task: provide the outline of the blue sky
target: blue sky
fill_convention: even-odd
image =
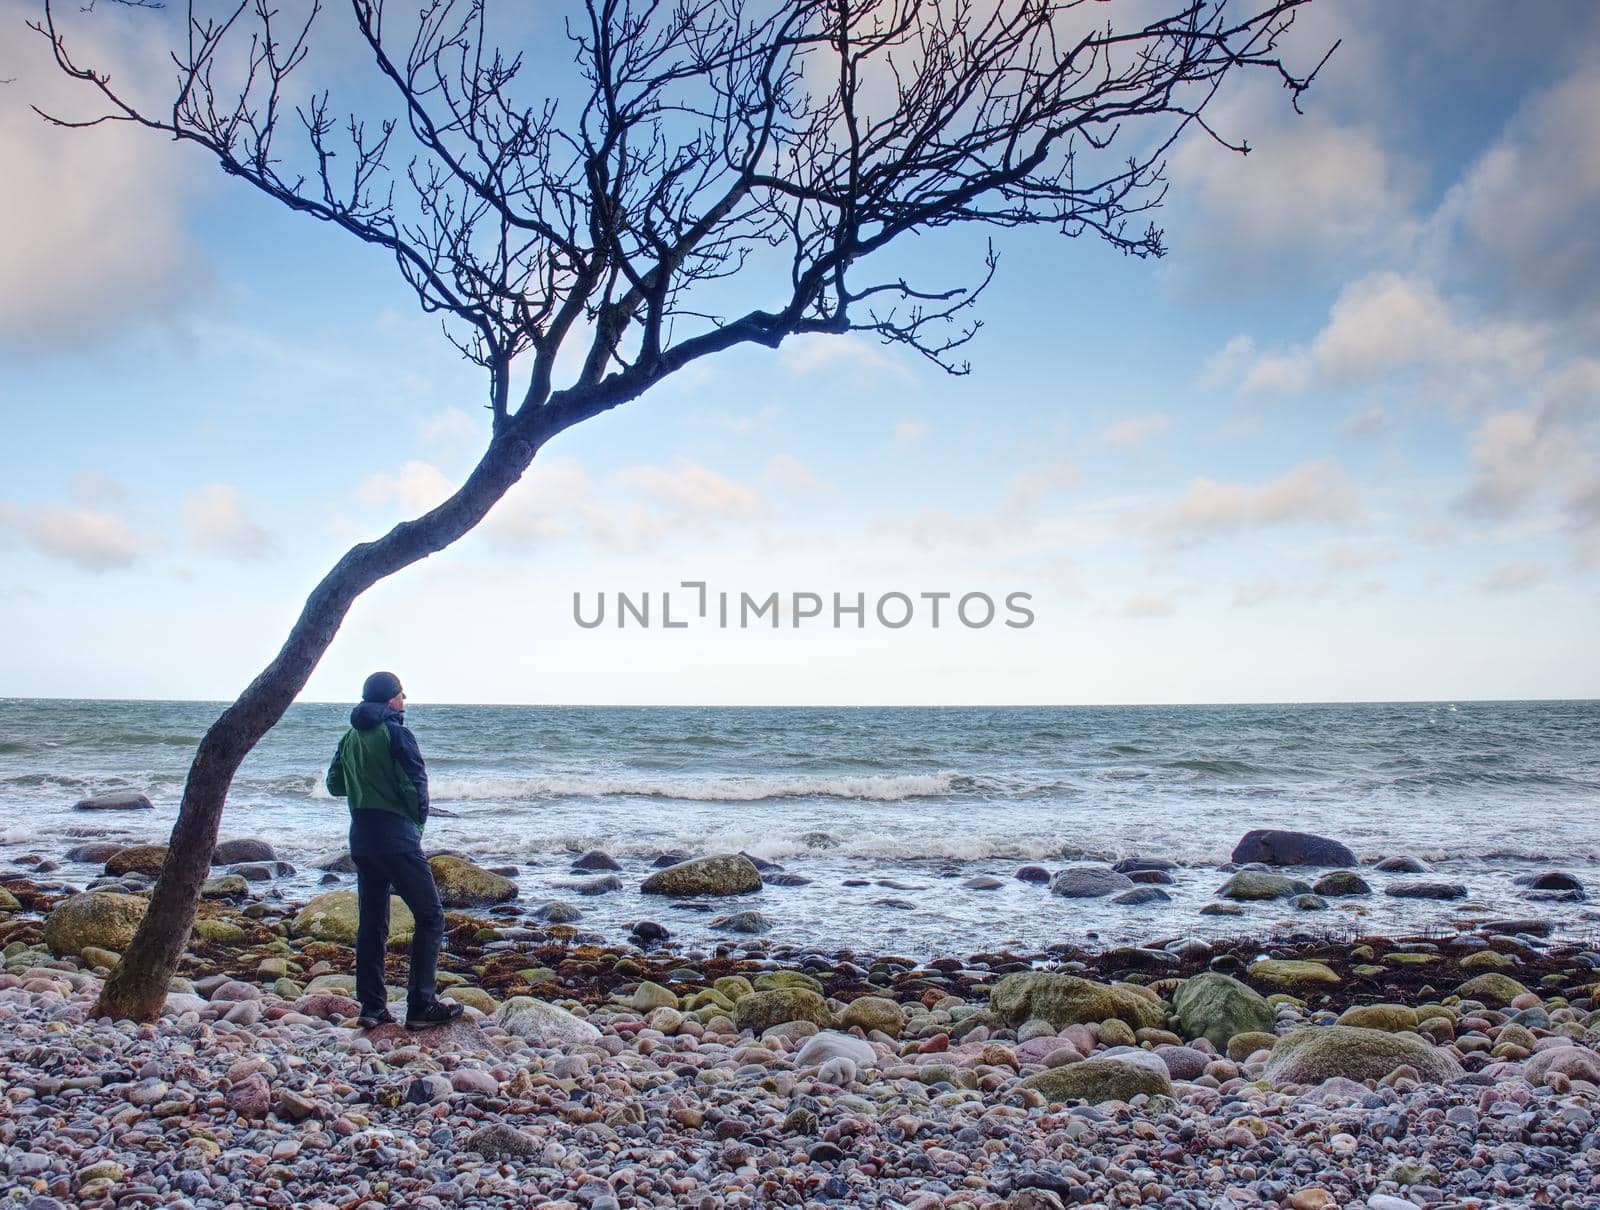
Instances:
[[[395,667],[417,701],[860,703],[1219,701],[1597,696],[1600,692],[1600,362],[1592,354],[1600,327],[1600,13],[1588,4],[1322,2],[1295,29],[1296,48],[1343,42],[1296,117],[1267,81],[1247,81],[1217,98],[1215,119],[1254,148],[1245,159],[1191,139],[1171,158],[1166,260],[1146,263],[1042,232],[998,232],[1001,263],[964,379],[857,336],[727,355],[557,439],[476,534],[374,589],[354,609],[305,696],[342,700],[373,666]],[[469,469],[487,431],[480,377],[447,346],[381,255],[249,193],[189,150],[127,128],[72,133],[43,127],[27,103],[77,104],[21,34],[0,38],[0,129],[14,186],[0,202],[0,401],[8,440],[0,447],[0,694],[229,698],[272,656],[310,587],[347,547],[432,504]],[[736,593],[1031,593],[1033,626],[640,630],[575,626],[572,595],[673,590],[685,579]],[[104,9],[77,18],[85,44],[138,85],[151,77],[172,17]],[[920,240],[907,259],[958,274],[981,257],[981,238],[939,233]],[[0,20],[15,33],[34,5],[0,0]]]

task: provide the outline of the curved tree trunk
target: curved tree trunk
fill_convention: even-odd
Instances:
[[[246,756],[294,701],[334,638],[350,606],[362,592],[385,577],[444,548],[471,530],[527,469],[538,449],[557,426],[545,421],[535,433],[515,425],[496,437],[466,482],[450,499],[417,520],[402,523],[378,540],[352,548],[314,589],[278,655],[206,732],[191,765],[163,869],[142,922],[95,1004],[94,1014],[141,1021],[153,1021],[162,1010],[170,981],[189,937],[217,838],[224,805],[233,777]]]

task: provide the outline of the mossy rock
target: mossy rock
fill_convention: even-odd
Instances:
[[[1149,1065],[1102,1058],[1073,1063],[1027,1077],[1020,1082],[1019,1087],[1035,1090],[1049,1102],[1056,1103],[1079,1100],[1097,1103],[1114,1100],[1129,1101],[1140,1094],[1171,1096],[1171,1077]]]
[[[647,980],[640,983],[627,1002],[636,1012],[645,1013],[659,1007],[677,1008],[679,1001],[677,993],[662,985]]]
[[[1487,971],[1505,971],[1518,969],[1518,962],[1509,955],[1490,949],[1468,955],[1460,960],[1459,966],[1462,971],[1480,972]]]
[[[202,918],[195,921],[192,930],[193,935],[203,940],[219,944],[238,945],[246,942],[249,935],[246,929],[237,924],[227,920],[211,918]]]
[[[994,1016],[1014,1027],[1032,1018],[1042,1018],[1058,1029],[1073,1024],[1091,1024],[1114,1018],[1125,1022],[1134,1028],[1165,1028],[1166,1012],[1160,1003],[1120,987],[1113,987],[1065,974],[1042,972],[1018,972],[1006,976],[991,990],[989,1007]]]
[[[1351,973],[1360,977],[1376,977],[1387,973],[1388,967],[1367,963],[1353,965]]]
[[[293,936],[344,945],[355,945],[359,914],[357,893],[354,889],[329,892],[313,897],[292,920]],[[415,923],[410,911],[398,896],[391,896],[389,942],[409,941],[414,931]]]
[[[1241,1062],[1259,1050],[1270,1050],[1274,1048],[1278,1040],[1275,1034],[1265,1031],[1250,1031],[1236,1034],[1228,1040],[1225,1050],[1227,1058],[1235,1062]]]
[[[821,1027],[832,1023],[832,1015],[821,995],[806,988],[786,987],[763,991],[755,991],[739,999],[734,1009],[734,1023],[740,1030],[749,1029],[758,1035],[773,1026],[793,1021],[809,1021]]]
[[[742,854],[724,854],[681,862],[657,871],[646,878],[640,888],[643,893],[666,895],[676,897],[727,896],[759,891],[763,885],[760,872],[750,859]]]
[[[889,998],[867,995],[851,1001],[840,1015],[840,1023],[844,1028],[859,1027],[866,1033],[879,1031],[893,1038],[899,1038],[905,1024],[905,1014],[899,1004]]]
[[[101,968],[111,969],[119,965],[121,958],[120,953],[87,944],[80,952],[80,958],[90,969]]]
[[[57,904],[44,922],[43,939],[50,951],[59,957],[78,956],[86,945],[122,953],[130,943],[148,907],[148,901],[141,897],[111,892],[96,891],[75,895]]]
[[[440,998],[450,1000],[475,1009],[487,1015],[493,1014],[499,1008],[499,1002],[489,993],[480,988],[468,986],[457,986],[447,988],[440,993]]]
[[[513,880],[484,869],[463,858],[447,855],[430,857],[429,862],[442,905],[449,908],[461,908],[483,906],[507,902],[516,898],[518,893],[517,885]]]
[[[1335,986],[1342,982],[1340,976],[1325,963],[1313,960],[1260,959],[1250,965],[1247,973],[1252,979],[1278,986],[1298,988],[1313,988],[1317,986]]]
[[[1325,897],[1348,897],[1372,895],[1372,888],[1358,873],[1346,870],[1337,870],[1324,875],[1312,886],[1313,893]]]
[[[1451,1055],[1414,1035],[1338,1025],[1302,1029],[1278,1040],[1264,1073],[1273,1083],[1318,1084],[1337,1075],[1354,1081],[1381,1080],[1403,1064],[1413,1068],[1424,1083],[1448,1083],[1461,1078],[1464,1072]]]
[[[1497,972],[1479,974],[1458,986],[1457,992],[1462,998],[1476,1000],[1489,1007],[1498,1009],[1508,1006],[1514,998],[1527,993],[1529,989],[1518,980]]]
[[[686,1005],[687,1010],[692,1011],[709,1007],[726,1012],[733,1012],[735,1000],[714,988],[707,988],[696,992],[691,995]]]
[[[1386,954],[1381,961],[1386,964],[1416,966],[1429,965],[1440,961],[1440,956],[1432,953],[1412,952],[1403,951]]]
[[[239,899],[248,896],[250,890],[248,881],[242,876],[235,874],[224,874],[207,880],[202,887],[202,897],[206,899]]]
[[[20,910],[22,905],[9,890],[0,886],[0,912],[10,912]]]
[[[730,1007],[734,1001],[745,995],[749,994],[755,989],[750,980],[743,976],[731,975],[717,978],[712,984],[712,988],[727,999]],[[811,989],[820,992],[820,987]]]
[[[104,869],[107,874],[117,876],[134,873],[156,876],[160,874],[166,857],[168,845],[148,844],[127,847],[119,850],[106,861]]]
[[[1311,893],[1312,889],[1310,885],[1302,881],[1284,876],[1257,871],[1240,871],[1232,876],[1216,893],[1224,899],[1250,901],[1288,898]]]
[[[1351,1006],[1338,1017],[1337,1025],[1379,1030],[1386,1032],[1415,1032],[1419,1023],[1417,1011],[1409,1006],[1390,1003]]]
[[[820,995],[824,994],[823,986],[817,979],[802,972],[794,971],[777,971],[758,974],[753,981],[752,991],[765,991],[783,988],[804,988]]]
[[[1185,980],[1172,996],[1173,1013],[1183,1034],[1189,1038],[1206,1037],[1219,1051],[1237,1034],[1251,1032],[1271,1032],[1276,1016],[1270,1004],[1259,993],[1238,980],[1217,972],[1206,972]]]

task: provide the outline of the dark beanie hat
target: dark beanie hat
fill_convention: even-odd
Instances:
[[[399,677],[390,672],[376,672],[365,680],[362,691],[362,701],[367,702],[387,702],[403,691]]]

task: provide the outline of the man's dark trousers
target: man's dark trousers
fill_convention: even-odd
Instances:
[[[375,1014],[387,1008],[385,965],[391,891],[402,899],[415,919],[408,987],[408,1014],[416,1014],[430,1007],[436,999],[436,966],[444,929],[444,916],[432,871],[420,848],[414,851],[368,854],[353,857],[358,877],[359,920],[356,947],[356,993],[363,1014]]]

